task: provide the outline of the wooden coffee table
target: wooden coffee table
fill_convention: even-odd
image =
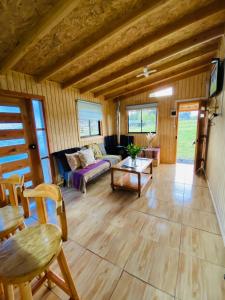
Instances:
[[[117,188],[122,189],[137,191],[139,198],[143,190],[148,184],[152,178],[152,170],[153,172],[152,164],[153,160],[152,159],[144,158],[139,158],[139,156],[136,160],[136,166],[133,166],[132,161],[130,157],[127,157],[127,158],[123,160],[117,164],[111,167],[111,186],[114,191],[116,187]],[[115,171],[119,171],[124,174],[117,177],[114,177],[114,173]],[[149,173],[145,172],[148,167],[150,168],[150,172]]]

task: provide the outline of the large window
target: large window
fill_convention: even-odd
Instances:
[[[154,104],[137,105],[127,106],[128,116],[128,133],[147,133],[149,132],[156,133],[157,129],[157,104],[153,103]]]
[[[101,135],[101,130],[102,112],[102,108],[101,104],[84,101],[79,100],[77,103],[78,115],[79,127],[80,137],[85,137],[96,136]]]

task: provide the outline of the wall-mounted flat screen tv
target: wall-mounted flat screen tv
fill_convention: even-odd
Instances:
[[[222,90],[223,86],[224,68],[224,63],[218,58],[214,58],[211,63],[212,64],[210,80],[209,95],[209,97],[213,97],[219,94]]]

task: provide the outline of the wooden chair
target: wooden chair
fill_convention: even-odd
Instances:
[[[77,292],[67,264],[67,262],[62,247],[62,240],[67,241],[67,224],[64,203],[59,186],[48,184],[41,184],[34,189],[29,189],[24,191],[24,196],[28,198],[34,198],[37,205],[37,213],[40,224],[32,227],[26,228],[4,242],[0,249],[0,280],[4,286],[4,293],[7,300],[14,299],[13,285],[18,285],[22,299],[31,300],[33,295],[46,280],[56,284],[74,300],[79,300]],[[46,198],[50,198],[56,202],[56,211],[59,219],[60,227],[47,223],[47,213],[45,203]],[[64,278],[64,280],[50,270],[50,265],[57,259],[60,269]],[[39,278],[31,288],[30,283],[35,276]]]
[[[27,217],[29,216],[29,208],[28,204],[22,195],[24,187],[24,176],[14,175],[6,179],[0,178],[0,207],[1,205],[0,212],[0,240],[7,238],[12,234],[18,229],[20,230],[24,228],[24,216]],[[18,205],[18,195],[22,203],[22,207]]]

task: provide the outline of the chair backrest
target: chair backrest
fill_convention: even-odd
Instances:
[[[28,198],[33,198],[36,202],[37,212],[39,221],[42,225],[48,223],[48,217],[46,207],[46,199],[51,199],[55,201],[56,205],[56,213],[58,217],[62,233],[62,237],[63,241],[67,240],[68,233],[67,226],[67,221],[66,216],[65,207],[63,199],[60,188],[56,185],[52,184],[46,184],[44,183],[39,185],[33,189],[28,189],[24,190],[23,194],[25,198],[30,199]]]
[[[6,206],[4,205],[10,204],[13,206],[18,206],[18,196],[22,195],[22,192],[24,188],[24,176],[20,176],[16,174],[9,177],[10,178],[3,179],[5,178],[0,178],[0,202],[1,206]],[[21,201],[23,200],[22,198]]]

